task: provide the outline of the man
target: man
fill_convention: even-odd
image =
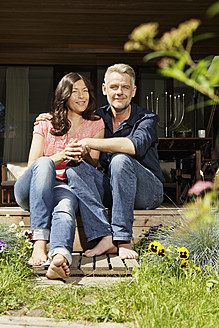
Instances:
[[[113,244],[118,247],[120,258],[136,258],[137,254],[132,248],[130,242],[132,238],[133,212],[134,209],[153,209],[159,206],[163,199],[163,178],[160,167],[157,151],[158,138],[156,131],[156,125],[159,119],[157,115],[131,103],[132,98],[134,97],[136,92],[135,79],[135,72],[129,65],[123,64],[116,64],[107,69],[102,89],[107,98],[109,105],[102,107],[97,110],[97,114],[102,117],[105,123],[105,139],[84,139],[80,141],[81,145],[93,149],[101,151],[100,162],[109,178],[109,182],[104,184],[104,190],[110,189],[112,194],[112,208],[111,225],[113,236]],[[86,256],[94,256],[113,249],[112,245],[103,239],[94,249],[86,251]],[[99,191],[104,183],[100,179],[99,183],[94,181]],[[92,170],[94,175],[100,175],[96,170]],[[88,180],[87,173],[84,177],[84,182]],[[110,240],[110,235],[105,238],[106,239]],[[68,169],[66,173],[69,180]],[[78,175],[82,174],[77,171]],[[82,167],[80,171],[84,171]]]
[[[95,248],[85,251],[86,256],[90,257],[107,252],[119,252],[119,256],[123,259],[130,258],[137,258],[138,254],[131,247],[133,216],[134,209],[153,209],[159,206],[163,200],[163,179],[157,151],[158,140],[156,126],[159,120],[158,116],[131,102],[136,93],[135,78],[135,71],[127,64],[115,64],[107,69],[102,87],[103,94],[107,96],[108,105],[100,108],[95,112],[105,121],[105,139],[87,138],[79,141],[82,147],[88,151],[92,149],[101,151],[100,164],[104,170],[104,174],[83,161],[80,165],[75,165],[70,162],[66,169],[66,175],[69,183],[81,203],[79,207],[85,230],[90,215],[95,215],[97,207],[101,214],[100,225],[93,227],[95,235],[107,219],[105,207],[112,206],[111,221],[112,234],[102,238]],[[86,199],[92,200],[93,206],[88,208]]]

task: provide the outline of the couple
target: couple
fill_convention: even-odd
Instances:
[[[163,180],[157,152],[158,139],[156,130],[156,126],[159,119],[157,115],[131,103],[136,91],[134,70],[127,64],[116,64],[107,69],[102,87],[109,104],[95,111],[92,85],[85,78],[76,73],[70,73],[61,80],[56,90],[53,113],[50,121],[44,120],[48,115],[40,118],[34,129],[33,139],[29,156],[29,168],[17,181],[15,185],[15,194],[16,200],[20,206],[30,210],[31,228],[33,229],[34,249],[29,263],[33,265],[42,264],[46,261],[46,242],[50,241],[49,257],[51,261],[47,274],[49,279],[65,278],[69,275],[72,258],[71,256],[74,237],[76,211],[80,212],[86,236],[88,241],[100,239],[96,247],[85,252],[86,256],[90,257],[107,252],[118,252],[121,258],[136,258],[137,254],[131,247],[133,216],[133,209],[153,209],[160,205],[163,199]],[[104,207],[112,207],[112,216],[110,224]],[[100,162],[104,173],[96,169],[100,153]]]

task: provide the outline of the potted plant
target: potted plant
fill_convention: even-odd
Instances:
[[[192,136],[192,132],[191,128],[189,128],[186,126],[182,124],[180,125],[175,130],[175,136],[178,138],[187,138]]]

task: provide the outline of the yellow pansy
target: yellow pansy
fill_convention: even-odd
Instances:
[[[188,259],[189,257],[189,253],[187,249],[188,248],[182,247],[178,249],[179,257],[181,259]]]
[[[148,251],[156,254],[158,250],[158,247],[162,245],[158,242],[154,241],[155,242],[150,243],[148,250]]]
[[[184,260],[183,259],[180,267],[182,269],[186,269],[189,262],[189,260],[187,259]]]
[[[166,251],[165,247],[164,247],[161,245],[159,245],[157,251],[157,255],[161,257],[165,257],[166,253],[164,252]]]
[[[200,266],[197,266],[193,265],[193,268],[197,273],[202,274],[202,271]]]

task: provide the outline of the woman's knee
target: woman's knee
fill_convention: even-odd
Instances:
[[[36,159],[32,165],[33,165],[33,167],[37,168],[41,168],[41,167],[45,170],[47,168],[51,169],[55,169],[55,165],[52,159],[48,157],[47,157],[43,156],[45,157],[41,157],[37,159]]]
[[[36,159],[32,165],[32,172],[36,173],[34,174],[38,174],[42,177],[40,178],[45,177],[48,179],[51,175],[54,177],[56,176],[55,169],[55,165],[52,159],[48,157],[41,157],[37,159]]]
[[[16,181],[15,185],[14,186],[14,194],[16,203],[22,208],[26,210],[29,210],[29,199],[28,194],[30,193],[24,192],[22,191],[24,190],[23,186],[20,186],[20,181]],[[29,185],[28,187],[27,185],[25,189],[29,189]]]

